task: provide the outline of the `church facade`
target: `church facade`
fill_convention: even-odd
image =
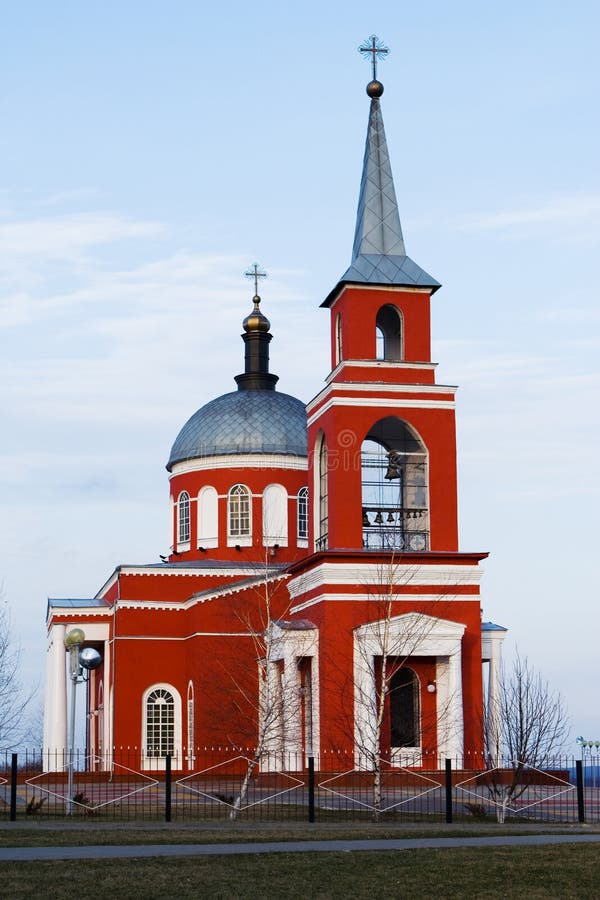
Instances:
[[[103,659],[87,683],[87,748],[94,765],[107,767],[118,748],[130,748],[142,770],[162,769],[169,754],[177,771],[194,772],[203,748],[224,747],[253,752],[263,766],[302,769],[307,756],[344,751],[362,768],[378,757],[391,766],[435,768],[444,757],[483,759],[485,733],[493,739],[494,723],[485,723],[483,663],[489,663],[487,687],[493,707],[505,629],[481,621],[481,562],[488,554],[458,550],[455,387],[436,384],[430,344],[430,302],[440,284],[406,255],[381,112],[382,84],[374,78],[367,87],[370,109],[351,265],[321,305],[330,312],[331,368],[322,391],[307,404],[276,389],[277,377],[269,371],[270,324],[261,309],[256,266],[253,307],[243,324],[244,372],[236,377],[237,389],[213,400],[194,413],[176,437],[168,460],[172,545],[170,556],[152,565],[119,565],[92,599],[49,599],[44,741],[46,758],[67,748],[67,683],[64,638],[76,626]]]

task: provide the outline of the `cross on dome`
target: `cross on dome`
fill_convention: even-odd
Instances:
[[[268,277],[266,271],[262,270],[258,263],[255,262],[244,274],[246,278],[254,280],[255,296],[258,296],[258,287],[259,279]]]
[[[377,81],[377,60],[384,60],[390,51],[388,47],[375,35],[371,35],[362,45],[358,47],[358,52],[366,59],[371,55],[372,72],[373,76],[373,81]]]

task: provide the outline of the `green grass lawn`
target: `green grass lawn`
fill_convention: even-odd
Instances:
[[[0,863],[0,895],[4,900],[49,896],[56,900],[71,900],[75,896],[129,900],[151,900],[170,897],[185,900],[202,897],[221,898],[353,898],[461,898],[498,898],[559,899],[581,898],[592,900],[600,895],[599,848],[591,845],[560,845],[550,847],[457,849],[371,852],[276,854],[167,859]]]
[[[24,827],[19,823],[4,823],[0,829],[0,847],[68,846],[118,844],[139,844],[206,843],[307,840],[411,838],[428,837],[451,837],[514,834],[569,833],[599,831],[600,826],[536,826],[510,823],[502,827],[495,822],[446,826],[437,823],[429,825],[391,825],[387,823],[308,824],[304,823],[259,824],[255,823],[192,824],[138,823],[116,823],[109,825],[92,821],[80,820],[65,825],[65,819],[57,822],[40,819]]]

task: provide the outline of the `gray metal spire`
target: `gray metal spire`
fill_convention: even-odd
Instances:
[[[366,86],[371,102],[351,264],[340,280],[339,284],[348,283],[430,287],[434,292],[441,284],[417,265],[406,253],[397,203],[379,98],[383,92],[383,85],[375,78]],[[382,59],[387,50],[373,35],[369,40],[373,45],[358,48],[362,54],[372,54],[374,71],[376,54]],[[337,286],[322,305],[328,306],[337,291]]]

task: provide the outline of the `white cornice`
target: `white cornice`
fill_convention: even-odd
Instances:
[[[242,469],[259,471],[273,469],[298,470],[308,470],[308,461],[306,457],[280,454],[227,454],[229,455],[209,456],[187,460],[174,464],[169,479],[181,474],[198,471],[221,469]]]
[[[318,417],[331,408],[345,406],[364,408],[385,408],[393,407],[399,409],[415,408],[420,409],[441,409],[451,411],[455,409],[456,405],[454,401],[432,400],[415,400],[400,398],[372,398],[350,397],[338,397],[334,396],[318,408],[317,412],[308,418],[308,426],[312,425]]]
[[[426,371],[433,371],[439,365],[434,362],[418,362],[396,361],[365,359],[367,360],[353,359],[344,359],[335,366],[335,367],[325,379],[327,383],[331,382],[335,377],[338,374],[346,368],[378,368],[390,370],[401,370],[420,369]]]
[[[100,599],[111,588],[121,575],[144,576],[178,576],[216,577],[257,576],[257,566],[233,567],[226,566],[206,568],[196,567],[179,567],[156,564],[158,565],[122,566],[118,567],[97,593],[94,599]]]
[[[93,606],[87,607],[79,607],[76,609],[69,607],[51,606],[48,608],[47,624],[57,617],[71,619],[78,619],[82,617],[87,618],[96,618],[103,617],[110,618],[112,615],[112,607],[97,607]]]
[[[288,583],[288,589],[292,600],[316,589],[325,589],[334,585],[358,585],[370,590],[370,595],[374,597],[374,589],[380,586],[382,591],[388,591],[391,582],[398,589],[434,585],[438,585],[444,589],[449,586],[480,585],[483,569],[475,565],[400,564],[389,566],[357,562],[351,564],[324,562],[317,565],[307,573],[291,579]],[[475,595],[461,595],[466,598]]]
[[[427,393],[454,394],[459,389],[455,386],[448,385],[412,384],[401,384],[381,382],[374,383],[370,382],[354,382],[350,383],[342,382],[337,382],[322,391],[323,395],[327,390],[334,391],[360,391],[382,393],[388,392],[393,393]]]
[[[263,578],[254,568],[249,574],[254,575],[256,580],[252,583],[245,581],[237,582],[231,582],[225,585],[216,586],[212,589],[208,588],[200,593],[195,593],[186,599],[177,601],[132,599],[122,598],[118,600],[118,608],[122,610],[131,610],[135,609],[173,611],[177,612],[186,611],[198,604],[202,604],[216,599],[256,588],[257,584],[271,583],[290,578],[287,574],[283,573]],[[240,570],[235,570],[235,574],[240,574]],[[193,570],[197,574],[199,570]]]
[[[374,383],[368,382],[331,382],[307,404],[307,412],[310,413],[316,405],[335,392],[361,392],[382,394],[387,392],[393,394],[412,394],[416,393],[433,394],[445,394],[454,395],[458,389],[456,386],[422,384],[402,384],[379,382]]]

